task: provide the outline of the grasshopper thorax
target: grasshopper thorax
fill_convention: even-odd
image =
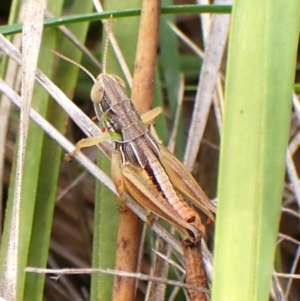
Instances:
[[[134,105],[127,95],[125,89],[125,84],[118,76],[105,73],[101,73],[97,78],[91,92],[91,96],[98,119],[101,120],[108,134],[113,141],[121,143],[126,143],[144,135],[148,130],[142,121],[139,114]]]

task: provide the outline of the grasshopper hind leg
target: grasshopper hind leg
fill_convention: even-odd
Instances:
[[[126,212],[127,208],[125,201],[125,184],[124,184],[122,172],[120,166],[121,158],[120,153],[114,150],[112,153],[111,165],[111,169],[112,179],[119,195],[120,201],[121,201],[118,210],[121,213]]]

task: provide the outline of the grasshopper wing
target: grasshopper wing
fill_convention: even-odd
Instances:
[[[182,196],[186,198],[202,211],[210,218],[214,221],[214,214],[216,210],[215,206],[211,202],[191,174],[183,164],[171,153],[162,145],[158,143],[160,152],[160,161],[171,181],[176,190],[179,191]]]
[[[124,182],[125,190],[139,203],[145,208],[173,224],[179,231],[182,235],[184,239],[187,239],[192,242],[198,241],[202,235],[201,223],[200,218],[196,212],[190,208],[189,209],[191,223],[188,222],[179,215],[163,197],[158,189],[153,185],[149,176],[145,170],[129,164],[121,164],[122,179]]]

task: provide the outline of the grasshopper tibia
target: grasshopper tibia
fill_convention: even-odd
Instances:
[[[90,137],[83,139],[79,141],[75,144],[75,149],[71,152],[64,155],[64,160],[69,162],[71,161],[73,156],[77,154],[80,150],[80,149],[96,145],[108,139],[109,138],[105,132],[103,135],[99,136]]]

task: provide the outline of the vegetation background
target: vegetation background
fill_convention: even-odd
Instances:
[[[200,137],[201,143],[193,169],[194,176],[211,199],[216,199],[218,183],[218,222],[216,226],[213,300],[252,300],[299,300],[299,279],[279,278],[273,273],[271,291],[269,285],[275,255],[275,271],[295,274],[299,274],[299,141],[299,51],[296,57],[299,34],[300,4],[295,0],[291,0],[283,6],[280,1],[234,0],[234,7],[191,7],[184,1],[163,0],[162,5],[171,9],[162,11],[154,92],[153,106],[163,106],[164,114],[157,119],[156,129],[165,145],[169,144],[177,110],[180,105],[179,126],[175,129],[176,139],[171,141],[179,158],[188,162],[185,152],[187,143],[193,144]],[[47,136],[42,129],[32,122],[30,126],[25,160],[20,217],[20,267],[79,268],[95,267],[114,268],[119,213],[115,195],[91,176],[84,167],[75,162],[65,163],[62,158],[64,151],[58,143]],[[101,70],[58,29],[60,21],[56,18],[44,31],[38,66],[90,119],[95,115],[89,95],[93,82],[76,67],[54,56],[49,50],[55,49],[84,66],[96,76]],[[18,279],[18,300],[111,300],[113,276],[81,274],[55,278],[32,273],[21,273]],[[1,266],[4,262],[9,238],[10,221],[13,203],[19,121],[19,110],[2,97],[0,109],[1,143],[1,189],[3,229],[1,248]],[[100,63],[102,59],[103,31],[100,16],[90,15],[94,10],[92,1],[67,1],[49,0],[47,8],[54,16],[69,16],[67,28],[94,54]],[[122,1],[106,0],[105,11],[116,11],[112,28],[131,72],[133,72],[139,24],[138,11],[125,11],[142,7],[140,0]],[[37,85],[34,92],[32,107],[74,143],[86,136],[41,86]],[[216,21],[207,14],[199,16],[200,11],[213,11],[231,16],[230,48],[227,43],[206,44],[214,35],[209,37],[207,23]],[[21,1],[4,1],[0,3],[1,24],[0,31],[19,48],[20,38],[11,34],[19,30],[17,25]],[[217,83],[216,89],[209,101],[202,100],[199,116],[204,130],[190,131],[191,120],[194,113],[195,101],[209,83],[202,79],[211,68],[218,70],[211,84]],[[158,249],[156,234],[149,228],[142,243],[140,271],[148,275],[154,264],[153,248]],[[19,94],[20,88],[20,70],[2,55],[1,60],[1,78]],[[94,148],[83,151],[93,162],[97,159],[102,169],[110,176],[110,162]],[[110,47],[107,62],[107,71],[125,78]],[[184,300],[188,297],[180,289],[169,286],[163,300]],[[136,300],[145,300],[147,282],[139,281]],[[207,66],[203,57],[204,49],[206,57],[215,51],[220,57],[220,62],[212,60],[212,66]],[[182,281],[182,273],[172,266],[167,277]],[[172,250],[172,259],[181,263],[180,255]],[[211,249],[215,246],[211,235],[208,242]],[[226,21],[222,38],[226,41]],[[226,114],[224,117],[224,94],[226,101]],[[221,132],[222,136],[222,149],[220,157]],[[229,4],[226,0],[216,4]],[[177,27],[171,30],[170,23]]]

